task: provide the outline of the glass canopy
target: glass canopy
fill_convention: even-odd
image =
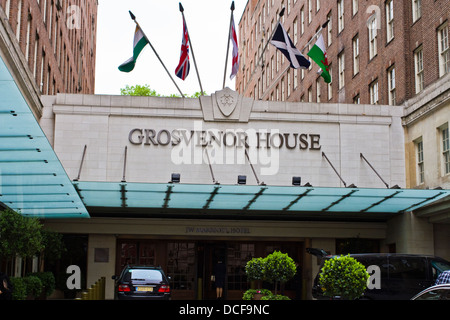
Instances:
[[[22,94],[0,56],[0,203],[26,216],[42,218],[85,218],[89,216],[84,205],[42,130]]]
[[[210,212],[219,211],[244,213],[249,212],[269,212],[273,215],[284,213],[311,213],[316,214],[320,213],[373,214],[394,214],[411,211],[450,195],[450,190],[381,189],[300,187],[296,186],[261,186],[239,185],[165,184],[137,183],[91,182],[74,182],[76,188],[87,207],[126,208],[142,208],[166,210],[196,210],[200,212],[206,210]]]

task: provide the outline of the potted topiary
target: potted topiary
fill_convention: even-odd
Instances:
[[[319,276],[319,284],[324,292],[324,295],[333,298],[348,299],[352,300],[361,297],[367,288],[367,282],[369,275],[364,265],[348,255],[346,256],[339,256],[326,260]]]
[[[263,271],[264,279],[274,282],[275,296],[277,295],[277,283],[283,283],[293,278],[296,273],[296,267],[295,263],[292,258],[289,257],[288,254],[285,254],[278,251],[274,251],[274,252],[266,257],[265,260],[264,270]]]
[[[257,285],[256,286],[258,289],[261,288],[261,282],[263,279],[263,273],[265,261],[264,258],[254,258],[250,260],[246,263],[245,270],[247,276],[247,280],[251,282],[255,281]]]

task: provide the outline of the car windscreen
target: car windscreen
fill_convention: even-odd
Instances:
[[[437,269],[439,273],[448,270],[450,270],[450,264],[445,261],[439,261],[435,260],[431,262],[432,266]]]
[[[157,270],[135,269],[130,269],[127,274],[125,278],[128,281],[147,281],[156,282],[158,283],[163,281],[162,273],[161,272]]]

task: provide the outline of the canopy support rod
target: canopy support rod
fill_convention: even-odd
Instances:
[[[123,177],[121,182],[126,182],[126,173],[127,157],[127,146],[125,146],[124,157],[124,162],[123,173]]]
[[[347,187],[346,183],[342,178],[331,162],[325,154],[326,153],[322,152],[322,155],[327,161],[335,172],[344,185],[346,187]]]
[[[87,147],[87,145],[85,145],[84,148],[81,161],[77,177],[77,178],[73,180],[75,181],[79,181],[81,173],[82,168],[84,161],[86,153]]]
[[[385,185],[387,189],[388,187],[389,189],[389,186],[381,176],[375,169],[371,164],[364,156],[361,152],[360,154],[360,157],[365,161],[376,174]]]
[[[373,204],[367,208],[360,211],[361,213],[369,210],[374,207],[375,207],[384,202],[388,200],[393,198],[394,197],[398,194],[402,193],[402,191],[398,191]]]
[[[248,203],[243,209],[245,211],[249,209],[254,202],[256,202],[256,201],[264,192],[267,188],[268,187],[262,187],[259,192],[255,194],[255,195]]]
[[[126,199],[127,201],[126,194],[127,190],[126,189],[126,184],[121,184],[120,187],[121,196],[121,200],[122,204],[121,203],[122,208],[126,208],[127,206]]]
[[[210,159],[209,154],[206,148],[204,149],[207,157],[209,167],[212,178],[214,184],[219,184],[219,183],[215,178],[211,163]]]
[[[424,203],[432,200],[442,195],[444,193],[442,192],[439,193],[432,197],[430,197],[422,201],[412,205],[409,207],[401,211],[402,212],[407,212],[413,208],[420,205]]]
[[[314,189],[308,189],[303,193],[297,196],[297,198],[289,203],[290,204],[281,210],[286,211],[288,210],[294,205],[300,201],[303,197],[308,196],[306,195]]]
[[[260,182],[260,181],[257,175],[253,165],[250,160],[249,156],[247,152],[247,149],[245,149],[245,154],[248,161],[252,170],[258,185],[265,185],[265,183],[264,182]]]

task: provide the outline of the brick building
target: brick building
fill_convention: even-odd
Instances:
[[[37,91],[43,94],[72,93],[94,93],[95,81],[96,29],[98,0],[0,0],[2,15],[9,24],[7,30],[10,39],[16,40],[26,64],[37,87]]]
[[[450,14],[450,0],[424,1],[411,0],[363,1],[277,0],[249,0],[239,24],[241,53],[241,72],[237,73],[236,90],[242,94],[264,100],[355,103],[367,104],[400,105],[420,92],[450,71],[450,54],[448,40],[448,29]],[[307,45],[325,21],[330,20],[328,26],[322,30],[332,74],[332,83],[328,86],[317,73],[318,67],[314,62],[309,70],[294,70],[290,68],[288,62],[272,45],[268,45],[259,65],[258,60],[271,35],[283,6],[286,10],[281,22],[298,49],[306,55],[308,51]]]

